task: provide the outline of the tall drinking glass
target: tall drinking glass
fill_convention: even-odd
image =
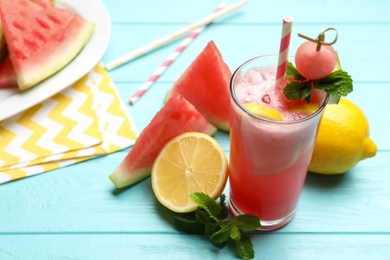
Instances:
[[[273,230],[284,226],[293,218],[304,183],[312,154],[320,118],[329,99],[329,95],[321,91],[314,90],[310,104],[305,101],[289,101],[282,94],[282,86],[275,86],[276,70],[278,59],[278,55],[266,55],[251,59],[240,66],[233,74],[230,85],[231,101],[230,158],[230,208],[235,215],[246,213],[256,215],[260,218],[261,226],[260,230]],[[246,108],[246,103],[257,104],[261,107],[266,106],[278,111],[283,116],[283,121],[274,120],[251,113]]]

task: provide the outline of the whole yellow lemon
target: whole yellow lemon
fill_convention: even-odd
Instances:
[[[366,158],[375,156],[377,149],[376,144],[369,138],[369,124],[367,119],[362,110],[354,103],[342,97],[338,104],[328,104],[325,109],[320,123],[317,137],[312,158],[309,167],[309,171],[322,174],[339,174],[344,173],[350,170],[360,161]]]

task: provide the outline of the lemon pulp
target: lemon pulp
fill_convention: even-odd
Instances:
[[[245,110],[246,109],[253,114],[254,114],[261,117],[267,118],[273,120],[279,121],[283,121],[283,118],[281,114],[275,109],[264,105],[253,103],[246,103],[245,105],[244,103]]]
[[[219,197],[225,188],[228,174],[228,165],[227,158],[223,150],[216,140],[206,134],[195,132],[188,132],[175,137],[166,144],[157,157],[152,168],[152,188],[155,195],[159,202],[173,211],[178,212],[190,212],[196,209],[197,205],[191,201],[190,195],[195,192],[202,192],[215,199]]]

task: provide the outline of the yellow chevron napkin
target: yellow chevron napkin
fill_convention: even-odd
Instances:
[[[0,122],[0,184],[10,181],[45,172],[86,160],[98,156],[114,152],[133,145],[138,133],[133,121],[124,104],[119,97],[111,79],[102,64],[98,64],[94,69],[71,86],[50,98],[19,114]]]

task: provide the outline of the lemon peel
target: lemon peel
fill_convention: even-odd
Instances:
[[[369,122],[362,110],[354,103],[344,98],[341,98],[339,104],[328,104],[325,109],[320,124],[312,158],[309,167],[309,171],[322,174],[341,174],[350,170],[359,162],[364,159],[372,157],[376,155],[377,148],[374,142],[369,135]]]

